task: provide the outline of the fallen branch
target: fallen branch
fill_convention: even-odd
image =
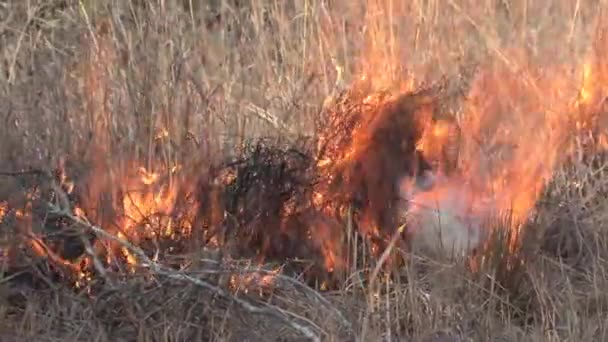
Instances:
[[[214,274],[216,275],[236,272],[243,273],[261,273],[267,275],[272,275],[277,280],[279,280],[298,288],[310,295],[316,300],[317,300],[334,312],[344,326],[352,333],[353,331],[353,326],[346,318],[339,309],[335,307],[324,297],[318,292],[314,290],[305,284],[292,277],[280,273],[276,273],[272,270],[268,270],[263,268],[247,269],[243,269],[235,267],[233,267],[223,270],[207,270],[200,272],[206,274]],[[200,259],[199,261],[219,264],[218,260]]]
[[[275,318],[294,329],[313,341],[320,341],[320,337],[311,327],[320,330],[318,326],[311,321],[295,314],[280,308],[268,305],[265,307],[259,307],[245,300],[232,295],[223,289],[205,281],[171,269],[151,260],[142,249],[125,240],[111,234],[107,232],[103,229],[85,221],[69,212],[62,210],[54,205],[49,203],[49,209],[55,214],[63,215],[65,217],[92,230],[97,235],[118,243],[127,249],[143,262],[139,265],[148,268],[153,272],[172,279],[190,282],[198,286],[205,288],[226,299],[233,300],[240,306],[247,311],[253,314],[260,314]],[[309,325],[308,327],[293,320],[296,318],[305,321]]]

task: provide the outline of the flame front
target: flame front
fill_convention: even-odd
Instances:
[[[122,120],[107,102],[128,90],[113,87],[114,67],[118,62],[108,38],[100,36],[92,46],[90,58],[80,65],[84,76],[80,85],[86,108],[94,118],[83,131],[91,131],[95,142],[89,153],[90,173],[84,183],[77,185],[67,176],[62,163],[59,181],[69,195],[80,195],[72,214],[86,219],[133,245],[144,246],[156,257],[161,251],[163,242],[190,240],[216,248],[233,248],[225,238],[230,234],[247,236],[235,243],[250,244],[262,261],[271,249],[292,256],[301,245],[304,256],[320,256],[323,270],[334,274],[350,265],[349,258],[360,251],[345,247],[355,229],[371,246],[372,253],[380,254],[392,235],[399,235],[402,216],[414,217],[406,230],[422,238],[430,227],[443,224],[452,225],[450,240],[464,246],[470,234],[478,245],[491,228],[485,221],[495,215],[508,214],[511,218],[508,228],[512,233],[511,250],[517,248],[518,232],[533,212],[540,195],[558,167],[572,155],[582,136],[590,136],[597,147],[608,148],[608,121],[603,107],[608,90],[608,70],[600,49],[596,46],[584,63],[573,65],[535,65],[520,51],[504,55],[510,62],[498,61],[481,65],[470,82],[460,110],[450,114],[430,100],[430,95],[412,95],[420,75],[412,75],[398,63],[398,45],[388,32],[394,23],[374,19],[382,12],[399,11],[376,2],[368,2],[365,56],[357,67],[356,82],[342,101],[327,109],[336,126],[331,125],[318,138],[318,149],[326,153],[307,171],[324,180],[313,184],[310,198],[290,198],[263,212],[250,212],[238,206],[234,212],[228,212],[226,194],[216,189],[257,175],[228,175],[225,180],[210,179],[205,189],[197,188],[201,176],[195,166],[178,164],[175,155],[168,152],[176,130],[153,114],[141,139],[148,142],[147,153],[135,148],[119,158],[111,158],[112,152],[120,148],[113,137],[117,135],[137,135],[121,125]],[[50,257],[61,264],[76,269],[79,283],[91,278],[92,256],[83,252],[80,260],[69,261],[51,253],[33,227],[32,204],[16,211],[17,226],[37,255]],[[95,252],[106,252],[106,267],[126,262],[132,271],[139,261],[126,246],[113,242],[95,241]],[[431,164],[433,171],[419,174],[418,152]],[[258,209],[256,194],[245,193],[243,201]],[[0,224],[10,211],[7,203],[0,201]],[[234,227],[240,216],[250,225]],[[257,280],[262,283],[270,282],[271,274]],[[430,178],[422,187],[416,177]],[[264,191],[264,185],[254,184],[255,190]],[[138,123],[128,122],[125,126],[138,127]],[[402,207],[400,195],[409,202]],[[208,233],[217,228],[222,234]]]
[[[517,247],[518,231],[533,212],[540,195],[556,169],[574,153],[575,143],[581,134],[595,132],[595,146],[605,148],[606,128],[598,126],[598,117],[605,115],[600,106],[607,94],[605,89],[608,84],[595,55],[589,62],[584,63],[573,73],[565,66],[549,66],[529,67],[516,72],[501,64],[491,65],[480,72],[473,82],[457,124],[461,133],[458,170],[452,175],[440,174],[437,178],[435,188],[429,192],[419,192],[411,198],[414,205],[414,214],[420,216],[421,206],[444,206],[443,210],[457,212],[454,215],[483,217],[494,215],[508,215],[512,232],[511,250]],[[427,158],[432,160],[452,142],[447,138],[448,130],[444,122],[429,126],[419,147]],[[471,196],[460,196],[456,204],[450,199],[454,192],[468,192]],[[468,223],[468,227],[478,230],[491,229],[481,223]],[[580,87],[572,86],[575,75],[580,75]]]

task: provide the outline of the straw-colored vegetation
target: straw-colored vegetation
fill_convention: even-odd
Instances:
[[[240,153],[245,141],[253,138],[315,136],[315,120],[325,103],[365,75],[377,90],[399,85],[412,88],[445,75],[456,77],[470,66],[496,65],[533,83],[534,77],[525,68],[553,70],[557,65],[573,69],[572,76],[562,83],[564,97],[580,87],[580,72],[593,45],[602,60],[602,28],[607,8],[603,1],[451,0],[372,0],[364,1],[328,0],[273,1],[259,0],[128,0],[68,1],[0,1],[0,171],[51,168],[65,157],[75,169],[89,167],[92,160],[103,170],[136,161],[140,166],[163,165],[195,166]],[[297,280],[277,277],[277,294],[244,299],[252,308],[199,284],[191,278],[211,267],[199,262],[191,267],[187,277],[173,271],[129,274],[91,294],[59,282],[34,290],[28,288],[29,282],[15,275],[0,276],[0,341],[237,341],[304,340],[306,332],[328,341],[600,341],[608,339],[608,296],[608,164],[595,154],[593,163],[584,157],[556,170],[550,189],[538,203],[534,221],[527,225],[520,253],[510,256],[500,235],[485,262],[473,273],[465,260],[430,259],[413,255],[390,277],[382,272],[370,283],[353,270],[335,292],[303,287]],[[16,188],[6,178],[0,179],[0,198],[8,198]],[[504,102],[508,113],[520,111],[516,96]],[[1,250],[13,242],[8,238],[0,244],[0,260],[7,261]],[[596,123],[608,129],[606,113]],[[599,86],[608,76],[593,78]],[[509,96],[504,89],[495,96]]]

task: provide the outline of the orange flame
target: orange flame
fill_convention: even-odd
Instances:
[[[5,216],[8,211],[8,203],[4,201],[0,201],[0,224],[2,223]]]
[[[532,67],[519,50],[507,59],[514,61],[512,65],[489,64],[473,80],[461,112],[451,120],[431,120],[431,110],[426,107],[418,114],[428,126],[417,142],[416,148],[439,169],[434,189],[427,191],[414,191],[411,178],[400,185],[413,204],[408,213],[418,217],[418,231],[447,216],[437,215],[426,216],[429,208],[447,205],[452,224],[484,229],[483,218],[496,212],[510,212],[514,224],[507,228],[515,232],[511,247],[517,247],[517,233],[534,209],[545,185],[570,150],[572,133],[595,128],[601,120],[608,121],[598,115],[608,92],[608,69],[597,51],[577,70],[581,80],[580,87],[571,87],[573,76],[566,66]],[[102,228],[116,232],[117,237],[138,245],[145,240],[174,239],[193,236],[194,220],[200,203],[180,203],[185,194],[192,192],[192,180],[181,174],[181,165],[167,166],[154,158],[153,152],[146,161],[140,156],[134,157],[124,170],[119,167],[108,167],[101,158],[95,159],[94,174],[88,188],[89,194],[74,210],[75,215],[83,218],[91,216],[100,207],[102,194],[111,194],[112,218],[101,223]],[[397,2],[369,2],[367,10],[366,50],[359,68],[359,82],[368,84],[373,91],[392,87],[393,93],[399,95],[414,89],[416,78],[402,69],[397,56],[398,44],[394,39],[392,17],[387,20],[377,20],[377,16],[400,11]],[[112,150],[112,136],[119,122],[107,103],[118,90],[111,86],[112,66],[118,63],[117,53],[112,48],[109,40],[99,35],[89,60],[85,60],[82,93],[86,99],[86,108],[92,114],[96,156],[108,156]],[[355,181],[374,183],[365,190],[377,196],[363,204],[383,213],[384,203],[375,200],[383,193],[374,188],[375,184],[386,185],[386,178],[401,176],[372,171],[366,161],[389,164],[394,161],[374,149],[374,138],[367,130],[355,128],[350,140],[329,158],[320,160],[316,166],[318,172],[331,172],[356,158],[365,161],[356,167],[370,171]],[[342,248],[344,234],[337,222],[308,218],[306,222],[308,237],[321,251],[324,269],[332,273],[346,265]],[[362,104],[372,108],[360,122],[362,126],[376,124],[377,109],[393,99],[378,92],[363,99]],[[347,210],[331,202],[329,190],[315,191],[313,202],[316,207],[324,207],[327,216]],[[379,218],[365,212],[361,218],[367,238],[380,236]],[[443,167],[451,157],[445,153],[453,145],[456,125],[460,134],[457,170],[449,170]],[[110,261],[119,253],[131,267],[137,264],[136,258],[125,246],[110,244]],[[16,211],[19,228],[31,237],[31,205],[25,209]],[[160,144],[171,138],[170,130],[153,122],[154,142]],[[37,255],[50,254],[34,235],[29,243]],[[605,128],[596,139],[600,147],[608,149],[608,135]],[[70,194],[75,187],[63,172],[59,179]],[[6,202],[0,202],[0,224],[8,211]],[[78,282],[86,282],[90,274],[79,271]],[[272,273],[256,281],[266,285],[272,278]],[[388,122],[405,129],[412,128],[401,122]],[[184,222],[176,222],[179,213]],[[527,65],[518,70],[513,65]],[[90,265],[90,260],[85,259],[84,266]],[[360,156],[370,155],[369,160]]]
[[[483,202],[491,203],[496,211],[510,214],[512,221],[515,240],[519,229],[532,212],[543,189],[560,163],[567,157],[572,145],[572,134],[578,131],[591,129],[597,125],[591,118],[599,112],[598,105],[606,96],[607,78],[596,65],[590,62],[581,65],[582,85],[579,89],[568,87],[572,78],[564,67],[529,68],[518,74],[499,65],[483,70],[474,80],[458,124],[462,132],[459,171],[458,176],[445,176],[431,193],[421,193],[413,197],[414,202],[428,203],[430,195],[435,201],[455,209],[446,195],[459,188],[466,188],[475,195],[471,198],[461,200],[470,202],[468,206],[475,206]],[[427,158],[432,159],[450,143],[446,138],[448,129],[444,123],[440,122],[427,130],[419,147]],[[605,134],[598,138],[599,145],[605,144]],[[513,240],[511,247],[515,248],[517,242]]]

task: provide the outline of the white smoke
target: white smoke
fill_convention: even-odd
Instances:
[[[465,255],[481,245],[487,235],[483,225],[489,217],[491,206],[475,196],[466,183],[454,179],[450,179],[427,172],[415,181],[403,180],[400,185],[401,196],[407,203],[406,216],[407,228],[411,235],[413,250],[420,253],[435,255]]]

